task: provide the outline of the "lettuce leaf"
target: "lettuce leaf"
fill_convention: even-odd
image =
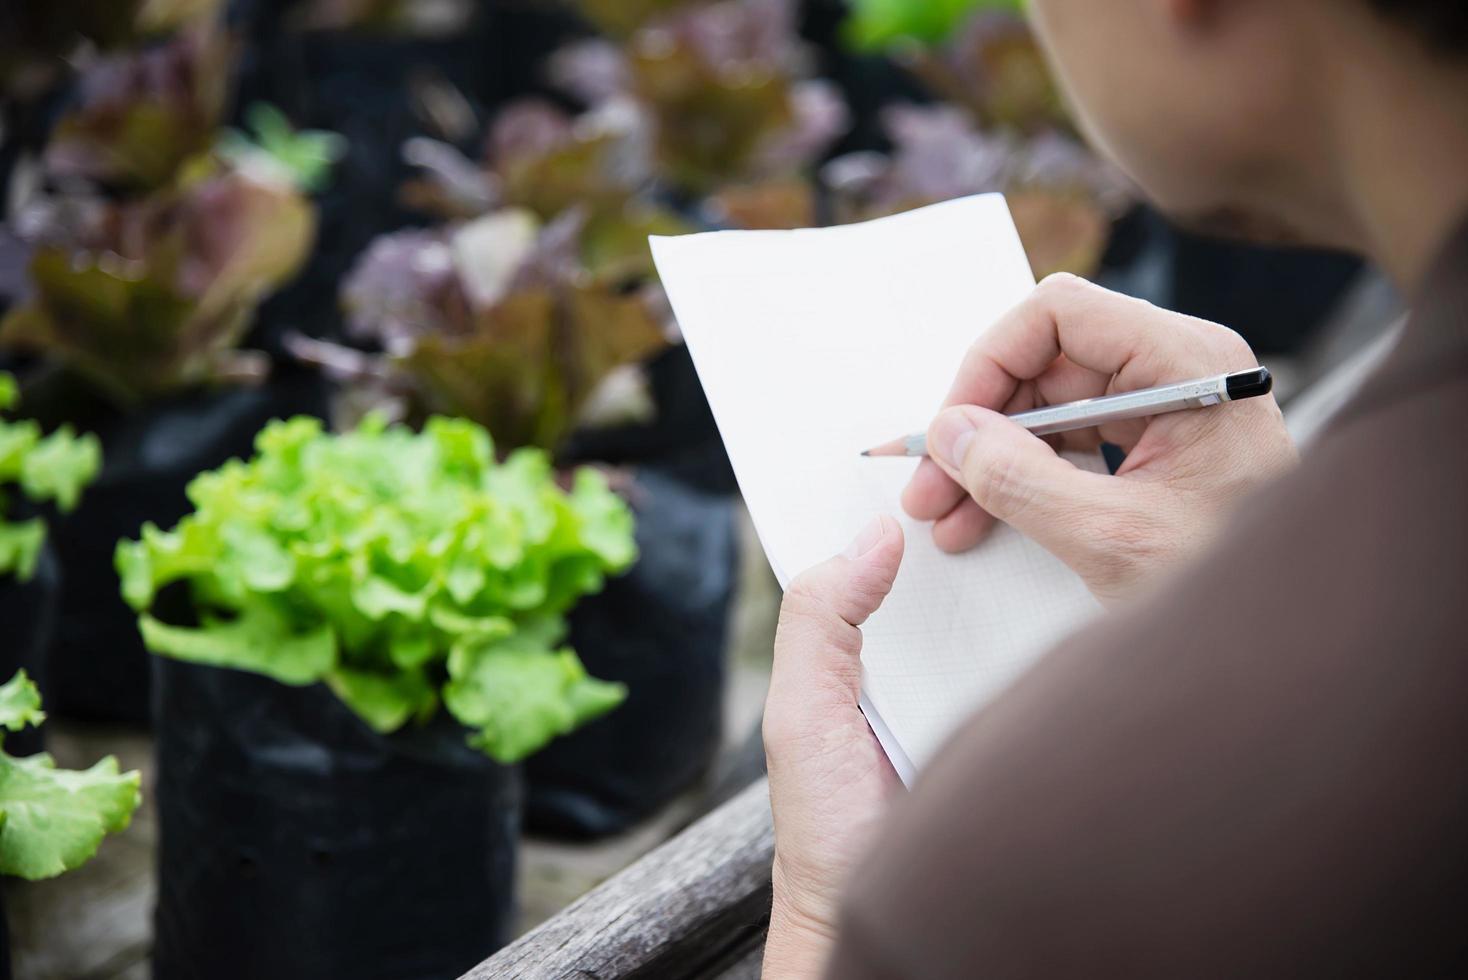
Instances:
[[[100,443],[94,435],[76,436],[70,428],[65,426],[44,437],[39,424],[30,420],[13,421],[0,418],[0,577],[13,574],[21,581],[28,581],[34,573],[45,540],[46,528],[41,517],[17,522],[6,519],[7,509],[6,484],[17,484],[22,494],[34,503],[52,503],[63,512],[74,509],[85,486],[95,479],[101,467]],[[12,408],[18,403],[18,388],[12,376],[0,372],[0,412]]]
[[[479,729],[470,742],[496,760],[509,764],[531,754],[553,739],[609,712],[626,698],[625,686],[592,679],[570,649],[551,652],[533,643],[507,641],[496,644],[459,648],[449,660],[450,682],[443,688],[446,705],[462,723]]]
[[[116,759],[108,756],[83,772],[58,769],[48,754],[19,759],[0,753],[0,852],[0,873],[35,880],[52,877],[79,866],[94,855],[104,836],[125,829],[140,800],[140,773],[121,773]]]
[[[93,856],[105,835],[125,828],[140,801],[140,773],[121,773],[115,757],[107,757],[85,771],[59,770],[47,754],[18,759],[0,751],[0,873],[35,880],[52,877],[77,867]],[[39,723],[45,718],[35,686],[22,670],[0,688],[0,724],[12,732]]]
[[[29,726],[38,726],[45,720],[45,714],[41,709],[41,701],[38,689],[23,669],[3,685],[0,685],[0,725],[10,731],[20,731]]]
[[[285,618],[263,603],[252,606],[233,620],[206,618],[204,627],[196,628],[171,626],[145,614],[138,621],[145,644],[152,652],[191,662],[250,671],[268,676],[282,683],[300,686],[318,681],[325,677],[335,663],[335,635],[323,626],[305,633],[294,633]]]

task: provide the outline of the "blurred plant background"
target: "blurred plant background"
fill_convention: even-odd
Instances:
[[[541,919],[760,772],[757,725],[777,593],[738,505],[732,473],[652,265],[646,236],[722,228],[781,229],[860,221],[976,192],[1004,192],[1037,277],[1063,270],[1237,328],[1289,378],[1346,320],[1384,318],[1393,301],[1374,274],[1341,256],[1248,248],[1183,235],[1146,207],[1126,179],[1087,147],[1014,0],[50,0],[0,5],[0,410],[0,480],[21,486],[0,498],[0,620],[10,637],[0,679],[24,667],[46,698],[53,751],[77,765],[113,750],[144,771],[144,805],[132,827],[71,879],[7,891],[20,976],[113,976],[143,969],[151,950],[154,888],[170,900],[169,861],[155,881],[154,748],[161,783],[192,748],[157,724],[187,689],[228,700],[220,714],[331,712],[331,698],[295,702],[271,684],[234,688],[180,673],[161,689],[112,560],[118,541],[179,523],[199,505],[185,490],[198,475],[253,456],[256,435],[272,419],[312,415],[339,433],[397,423],[420,432],[434,415],[477,422],[501,456],[528,447],[567,488],[592,466],[635,515],[638,562],[568,614],[567,634],[587,672],[628,692],[624,705],[526,760],[488,811],[531,833],[521,850],[519,930]],[[415,772],[391,740],[372,743],[385,782]],[[289,734],[330,759],[347,736],[302,730]],[[315,491],[281,483],[287,511]],[[208,710],[190,722],[207,734]]]

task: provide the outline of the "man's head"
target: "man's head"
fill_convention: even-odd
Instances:
[[[1190,225],[1257,238],[1359,246],[1362,238],[1345,227],[1342,181],[1330,173],[1332,156],[1340,151],[1340,83],[1417,61],[1450,63],[1468,54],[1468,5],[1459,0],[1029,0],[1033,20],[1084,127],[1096,145],[1115,159],[1167,213]]]

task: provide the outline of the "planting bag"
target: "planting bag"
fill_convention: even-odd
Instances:
[[[22,667],[42,691],[43,701],[47,694],[46,671],[46,652],[54,632],[61,585],[58,565],[50,548],[46,546],[42,551],[35,573],[29,581],[23,583],[13,577],[0,576],[0,678],[0,684],[8,681]],[[43,728],[30,725],[20,732],[5,732],[4,745],[7,752],[15,756],[31,755],[44,750]]]
[[[191,509],[185,495],[186,484],[198,473],[251,453],[254,435],[269,419],[301,413],[318,414],[324,409],[324,385],[317,377],[305,373],[284,377],[263,387],[191,392],[129,414],[105,413],[73,419],[79,427],[95,431],[103,443],[104,465],[97,481],[88,488],[75,512],[53,523],[52,540],[64,574],[60,616],[44,691],[48,710],[63,716],[140,725],[148,722],[149,661],[137,629],[136,615],[122,600],[113,557],[118,542],[124,538],[135,539],[145,521],[169,528]]]
[[[519,827],[517,774],[465,745],[465,730],[443,714],[428,726],[384,737],[371,731],[324,686],[290,688],[261,676],[157,658],[157,805],[160,830],[154,976],[158,980],[351,977],[355,980],[437,980],[459,976],[505,942],[512,905],[514,858]]]
[[[532,831],[579,838],[617,833],[669,801],[705,773],[719,747],[725,675],[725,635],[737,574],[737,542],[734,506],[730,497],[698,491],[656,469],[637,470],[629,500],[636,514],[640,558],[627,575],[609,581],[603,593],[583,599],[571,615],[571,642],[592,676],[627,684],[628,700],[606,716],[553,743],[526,762],[526,823]]]

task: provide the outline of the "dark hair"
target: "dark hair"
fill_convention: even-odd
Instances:
[[[1455,56],[1468,56],[1468,4],[1461,0],[1369,0],[1373,8],[1384,16],[1415,30],[1435,49]]]

